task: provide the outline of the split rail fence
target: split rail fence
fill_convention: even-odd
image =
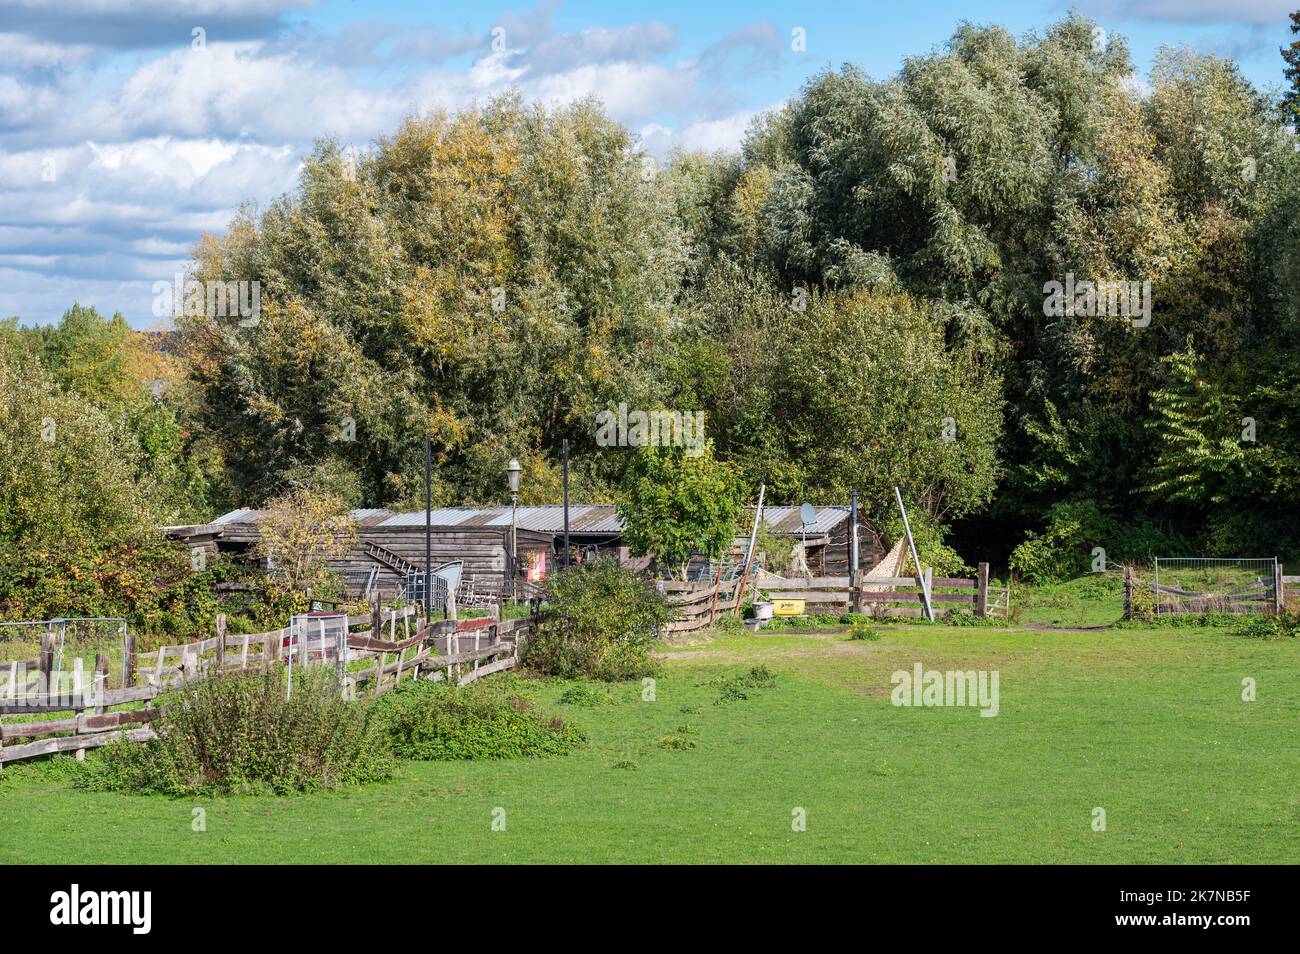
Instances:
[[[916,577],[871,577],[860,571],[856,576],[835,576],[784,578],[765,573],[750,579],[745,591],[751,598],[764,593],[768,599],[804,599],[807,612],[855,612],[882,617],[923,615],[922,581]],[[665,582],[661,584],[678,619],[664,627],[665,633],[674,635],[699,631],[715,624],[724,613],[735,611],[738,602],[745,602],[739,594],[739,580],[725,583]],[[932,577],[928,570],[924,585],[928,590],[937,616],[956,608],[968,608],[977,616],[1008,615],[1010,603],[1010,588],[990,584],[988,563],[979,563],[976,577]]]
[[[318,615],[297,618],[289,627],[261,634],[226,634],[224,617],[217,617],[217,636],[136,655],[134,634],[129,634],[120,678],[110,679],[108,653],[98,653],[90,670],[79,657],[67,671],[54,669],[54,635],[43,634],[39,659],[6,663],[0,679],[0,770],[9,762],[66,751],[84,759],[85,751],[121,738],[141,742],[155,737],[150,724],[159,712],[152,700],[168,690],[214,674],[261,670],[276,663],[288,666],[290,685],[294,666],[334,664],[338,685],[345,698],[379,695],[404,680],[421,678],[465,685],[481,677],[518,666],[520,648],[537,616],[502,621],[492,617],[424,622],[415,606],[351,617]],[[5,721],[3,715],[49,715],[41,721]]]

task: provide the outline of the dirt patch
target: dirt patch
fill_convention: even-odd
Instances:
[[[1026,623],[1017,628],[1022,631],[1078,633],[1103,632],[1109,630],[1111,626],[1105,625],[1082,627],[1068,627],[1037,623]]]

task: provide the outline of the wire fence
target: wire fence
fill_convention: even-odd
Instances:
[[[121,683],[126,658],[127,622],[121,618],[82,618],[0,622],[0,695],[11,691],[20,671],[36,671],[41,653],[41,641],[48,633],[53,635],[53,651],[50,668],[50,679],[56,684],[83,679],[83,659],[90,658],[92,665],[97,654],[104,653],[107,663],[107,676],[113,686]]]
[[[1276,558],[1183,558],[1155,558],[1153,584],[1156,616],[1183,613],[1219,613],[1274,612],[1278,605],[1278,562]]]

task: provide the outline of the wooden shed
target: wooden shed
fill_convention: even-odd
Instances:
[[[345,558],[329,563],[342,576],[348,593],[393,592],[403,584],[408,573],[422,571],[425,559],[425,511],[398,513],[384,509],[360,509],[350,512],[357,529],[357,544]],[[499,592],[506,587],[510,551],[511,507],[439,508],[430,512],[432,565],[462,560],[464,584],[481,592]],[[798,506],[764,507],[764,521],[774,533],[805,539],[808,568],[819,576],[847,574],[849,523],[848,506],[818,506],[814,523],[801,526]],[[516,513],[519,560],[516,576],[520,581],[541,582],[562,560],[565,513],[561,505],[521,506]],[[570,554],[575,561],[611,555],[629,564],[644,568],[650,560],[632,558],[622,539],[623,525],[613,504],[576,504],[569,507]],[[206,524],[166,528],[167,535],[209,552],[248,552],[258,540],[259,511],[242,508],[223,515]],[[878,534],[860,513],[859,542],[863,570],[875,566],[885,551]],[[742,558],[747,536],[736,538],[732,561]],[[752,524],[754,508],[748,508],[744,524]],[[700,573],[713,572],[704,565]]]

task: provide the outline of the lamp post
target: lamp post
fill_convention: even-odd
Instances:
[[[522,468],[517,458],[511,458],[506,469],[508,482],[512,497],[511,548],[509,565],[510,583],[510,594],[513,602],[516,593],[517,539],[517,514],[518,492]]]
[[[431,548],[431,450],[432,440],[431,435],[425,434],[425,561],[423,579],[423,598],[426,622],[432,624],[432,601],[431,578],[432,565]]]
[[[562,474],[563,492],[563,518],[564,534],[563,543],[564,547],[562,565],[566,568],[570,566],[569,501],[569,442],[567,438],[562,443],[563,459],[563,470]]]

